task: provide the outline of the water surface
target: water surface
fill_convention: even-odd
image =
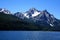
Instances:
[[[42,31],[0,31],[0,40],[60,40],[60,32],[54,32]]]

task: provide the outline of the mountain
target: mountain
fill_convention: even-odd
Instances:
[[[17,13],[13,14],[21,19],[24,19],[24,15],[20,12],[15,12]]]
[[[19,17],[20,19],[20,17],[24,19],[24,17],[25,17],[31,21],[33,21],[38,24],[43,26],[44,25],[54,27],[60,23],[60,22],[56,20],[59,20],[57,19],[51,14],[46,10],[40,11],[34,8],[32,8],[30,9],[24,13],[20,13],[22,12],[16,14],[15,16]],[[21,16],[22,15],[24,16]],[[57,24],[56,25],[56,23],[57,23]]]
[[[32,23],[32,24],[23,20],[22,19],[17,17],[17,16],[10,14],[12,13],[7,14],[4,12],[0,12],[0,30],[37,30],[39,28],[36,26]],[[19,15],[19,17],[20,17],[20,16]]]
[[[40,14],[40,11],[36,10],[35,8],[31,8],[31,9],[28,10],[30,11],[26,11],[24,15],[25,16],[28,18],[34,17]]]
[[[9,14],[12,13],[8,10],[4,8],[0,8],[0,12],[3,12],[5,14]]]
[[[40,11],[34,8],[32,8],[27,11],[22,13],[23,12],[17,12],[13,14],[15,15],[11,14],[12,13],[8,10],[0,8],[0,30],[42,30],[46,31],[44,30],[49,31],[60,31],[60,20],[56,18],[46,10]]]

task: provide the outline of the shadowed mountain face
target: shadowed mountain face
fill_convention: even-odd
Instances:
[[[54,31],[55,29],[55,31],[60,30],[60,20],[57,19],[51,14],[46,10],[40,11],[34,8],[32,8],[27,11],[23,13],[20,12],[16,12],[13,16],[10,11],[8,11],[5,9],[0,9],[0,30],[50,30]],[[6,11],[5,12],[5,10],[6,10]]]

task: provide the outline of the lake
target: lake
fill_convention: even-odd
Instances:
[[[60,32],[56,32],[44,31],[0,31],[0,40],[60,40]]]

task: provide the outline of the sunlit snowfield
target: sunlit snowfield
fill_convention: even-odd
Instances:
[[[60,32],[54,32],[42,31],[0,31],[0,40],[60,40]]]

